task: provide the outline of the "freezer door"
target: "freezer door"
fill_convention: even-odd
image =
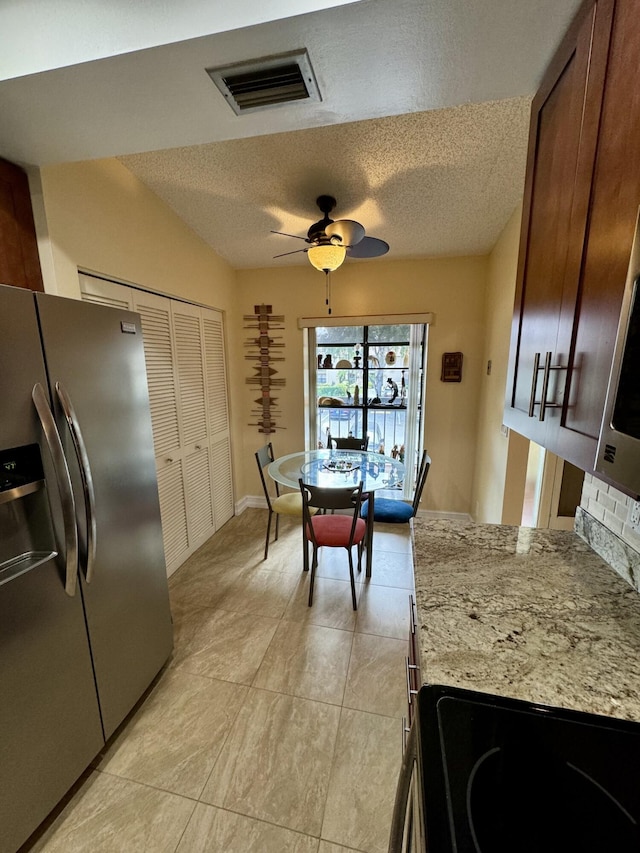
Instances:
[[[31,397],[36,382],[47,388],[33,293],[0,285],[0,399],[3,405],[0,420],[0,455],[5,478],[21,466],[26,470],[43,470],[44,478],[35,475],[32,482],[0,494],[0,629],[0,853],[12,853],[24,842],[82,773],[104,744],[81,598],[65,593],[65,539],[57,477]]]
[[[80,536],[80,578],[105,734],[109,737],[145,691],[170,654],[173,643],[159,505],[145,361],[139,314],[44,294],[36,296],[50,387],[74,486]]]

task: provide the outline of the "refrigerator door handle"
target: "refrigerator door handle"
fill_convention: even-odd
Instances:
[[[55,382],[55,388],[56,394],[68,425],[79,465],[84,495],[85,503],[87,534],[87,549],[85,575],[87,583],[91,582],[94,573],[96,549],[97,529],[95,507],[95,493],[89,460],[84,440],[75,410],[69,396],[61,382]]]
[[[32,391],[32,397],[53,462],[61,504],[65,538],[65,592],[71,597],[75,596],[77,579],[78,542],[74,501],[70,475],[62,444],[53,415],[49,407],[47,396],[41,384],[36,382]]]

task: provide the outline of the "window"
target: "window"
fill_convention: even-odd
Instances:
[[[310,432],[318,448],[327,447],[328,437],[369,436],[368,449],[396,457],[415,468],[419,454],[423,409],[424,371],[426,324],[399,324],[395,325],[380,325],[316,327],[310,330]]]

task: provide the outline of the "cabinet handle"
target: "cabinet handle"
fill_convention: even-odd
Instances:
[[[410,731],[410,726],[408,725],[408,721],[406,717],[402,717],[402,754],[404,754],[406,750],[407,742],[408,735]]]
[[[411,706],[413,702],[412,696],[417,696],[418,690],[412,688],[411,683],[411,670],[416,670],[419,668],[415,665],[410,664],[409,658],[406,656],[406,671],[407,693],[407,697],[408,705]]]
[[[547,401],[548,387],[551,370],[552,371],[566,370],[567,368],[561,365],[551,365],[552,352],[547,352],[545,356],[542,390],[539,419],[541,422],[544,421],[546,409],[551,408],[561,408],[561,404],[555,403],[550,403]]]
[[[537,380],[539,369],[540,357],[540,353],[536,352],[534,358],[532,381],[528,413],[529,417],[534,417],[535,398],[537,386]]]
[[[544,420],[547,404],[546,400],[547,396],[551,362],[551,357],[552,353],[550,351],[545,354],[545,360],[543,376],[542,390],[539,419],[542,423]]]

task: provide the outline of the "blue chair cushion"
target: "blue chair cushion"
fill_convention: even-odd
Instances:
[[[379,498],[374,500],[374,521],[385,523],[407,523],[413,516],[413,506],[401,500]],[[367,519],[369,502],[368,500],[362,504],[361,516]]]

